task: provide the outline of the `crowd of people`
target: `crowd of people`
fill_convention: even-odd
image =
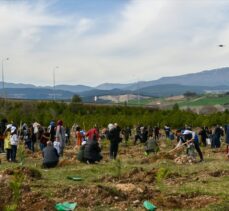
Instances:
[[[204,160],[200,145],[204,147],[208,145],[215,149],[221,147],[222,136],[225,136],[225,140],[227,145],[226,152],[229,158],[229,125],[225,125],[224,128],[218,125],[211,129],[207,127],[203,127],[198,130],[198,132],[193,131],[191,127],[185,126],[184,128],[173,130],[167,125],[164,126],[164,133],[158,125],[153,127],[149,126],[138,125],[132,130],[130,126],[122,128],[116,123],[111,123],[100,131],[97,125],[87,131],[75,123],[72,128],[64,127],[63,120],[51,121],[47,128],[36,122],[29,125],[25,123],[18,125],[9,122],[4,118],[0,123],[0,153],[6,152],[6,158],[8,162],[16,162],[17,147],[21,139],[27,149],[35,152],[38,145],[41,152],[42,150],[43,160],[43,166],[48,168],[57,166],[60,157],[64,155],[65,146],[70,143],[70,136],[74,137],[72,143],[78,151],[77,158],[79,161],[91,164],[99,162],[103,159],[102,152],[101,142],[105,139],[109,140],[109,156],[111,160],[115,160],[118,154],[119,145],[122,141],[124,146],[128,146],[129,140],[133,140],[133,144],[136,145],[139,140],[141,144],[144,144],[145,154],[156,153],[159,151],[159,143],[163,133],[165,134],[164,138],[174,142],[175,137],[177,141],[175,148],[175,150],[185,145],[187,149],[187,155],[192,155],[194,150],[198,153],[201,162]]]

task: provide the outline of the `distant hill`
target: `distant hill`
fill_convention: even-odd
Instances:
[[[114,83],[104,83],[100,85],[95,88],[89,86],[81,85],[56,85],[56,90],[59,90],[59,100],[62,96],[64,100],[68,98],[70,99],[73,94],[77,94],[81,96],[85,101],[93,101],[94,96],[102,96],[111,95],[109,96],[131,94],[146,96],[165,96],[178,95],[182,94],[187,91],[190,91],[198,93],[217,91],[229,91],[229,67],[216,69],[203,71],[201,72],[169,77],[163,77],[157,80],[147,81],[141,81],[133,83],[126,84]],[[28,97],[28,99],[40,98],[41,99],[49,99],[52,94],[53,90],[53,86],[37,86],[30,84],[21,84],[7,83],[4,84],[6,89],[8,89],[9,95],[17,98],[21,95],[24,100]],[[0,82],[0,88],[2,88],[2,82]]]
[[[27,84],[17,83],[13,83],[5,82],[4,85],[5,88],[36,88],[36,86],[31,84]],[[3,87],[2,80],[0,83],[0,88],[2,88]]]
[[[158,85],[146,87],[133,92],[136,94],[147,96],[158,97],[166,97],[176,95],[181,95],[188,91],[190,92],[194,92],[198,94],[200,94],[208,92],[228,91],[229,90],[229,86],[219,86],[215,87],[205,86],[188,86],[176,84],[161,84],[163,85]]]
[[[15,88],[9,88],[5,89],[6,96],[7,98],[18,99],[40,99],[44,99],[51,100],[54,98],[54,94],[52,89],[47,89],[41,88],[43,89],[37,88],[19,88],[21,89]],[[74,93],[66,91],[60,90],[56,90],[55,93],[55,99],[64,100],[70,100],[74,94]],[[3,95],[3,91],[1,88],[0,91],[0,95],[1,97],[5,95]]]
[[[169,84],[189,85],[192,86],[207,86],[211,87],[218,86],[224,86],[222,85],[228,86],[229,84],[229,67],[224,67],[226,68],[222,68],[216,69],[203,71],[201,72],[188,74],[177,76],[167,77],[163,77],[157,80],[149,81],[143,81],[133,84],[129,86],[125,88],[131,90],[136,90],[140,88],[143,88],[156,85]]]
[[[74,93],[78,93],[92,90],[93,88],[88,86],[80,85],[58,85],[57,84],[56,89],[61,90],[69,91]]]
[[[201,72],[182,75],[179,76],[163,77],[157,80],[145,81],[141,81],[133,83],[128,84],[108,83],[102,84],[96,87],[96,88],[106,90],[116,89],[133,90],[131,91],[136,90],[152,86],[166,84],[175,84],[193,86],[210,86],[208,87],[220,86],[225,85],[225,86],[229,85],[229,67],[224,67],[226,68],[222,68],[210,70],[206,70]]]
[[[106,90],[121,89],[125,89],[131,85],[132,84],[126,84],[112,83],[104,83],[100,85],[94,88],[97,88],[95,89]]]

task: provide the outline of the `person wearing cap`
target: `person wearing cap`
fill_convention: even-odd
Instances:
[[[17,147],[18,143],[18,139],[17,130],[15,126],[12,126],[11,128],[11,132],[10,141],[12,149],[12,155],[11,160],[12,162],[16,162]]]

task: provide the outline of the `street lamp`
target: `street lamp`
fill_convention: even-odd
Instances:
[[[9,59],[10,58],[6,58],[2,59],[2,92],[3,94],[2,95],[4,99],[6,97],[5,92],[4,79],[4,61],[8,61]]]
[[[55,86],[55,73],[56,69],[60,68],[57,66],[56,65],[53,69],[53,98],[54,102],[56,99]]]

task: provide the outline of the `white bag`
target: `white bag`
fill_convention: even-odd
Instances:
[[[212,139],[208,138],[206,140],[207,145],[211,145],[211,140]]]

